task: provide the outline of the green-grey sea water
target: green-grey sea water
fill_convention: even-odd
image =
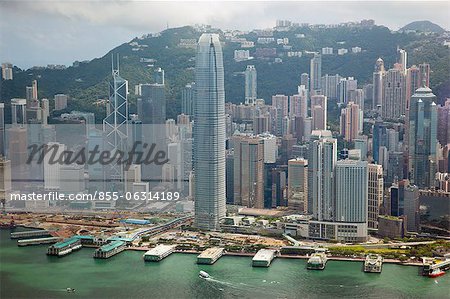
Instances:
[[[269,268],[251,268],[251,257],[223,257],[212,266],[196,265],[196,256],[189,254],[173,254],[159,263],[143,262],[142,252],[126,251],[107,260],[92,259],[93,249],[84,248],[63,258],[46,256],[46,246],[17,247],[15,240],[9,240],[9,230],[0,230],[0,298],[166,298],[335,298],[339,297],[364,298],[449,298],[450,282],[450,273],[436,279],[425,278],[418,274],[418,267],[413,267],[385,264],[381,274],[362,273],[362,262],[345,262],[329,261],[324,271],[306,271],[306,261],[295,259],[275,259]],[[200,270],[206,270],[213,278],[208,280],[200,279],[198,275]],[[76,289],[74,293],[65,292],[68,287]]]

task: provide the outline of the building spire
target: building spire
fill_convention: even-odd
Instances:
[[[427,82],[426,84],[427,80],[426,75],[426,70],[424,67],[422,70],[422,78],[421,87],[427,87]]]

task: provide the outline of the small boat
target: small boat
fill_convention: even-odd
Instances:
[[[364,272],[373,273],[381,273],[382,269],[383,258],[380,255],[370,254],[368,255],[367,255],[365,260],[363,270],[364,268]]]
[[[73,288],[68,288],[65,290],[69,293],[75,292],[75,289]]]
[[[434,269],[431,273],[430,272],[428,276],[431,278],[435,278],[441,276],[445,274],[445,271],[442,270],[438,268]]]
[[[210,277],[210,275],[208,273],[204,271],[200,271],[199,274],[199,278],[203,278],[205,279]]]

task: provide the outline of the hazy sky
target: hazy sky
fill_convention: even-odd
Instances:
[[[448,30],[450,26],[450,1],[433,2],[427,1],[349,1],[289,1],[285,2],[277,1],[266,2],[248,1],[233,2],[229,1],[184,2],[164,1],[40,1],[10,1],[0,0],[0,62],[8,61],[22,68],[27,68],[34,65],[61,64],[71,65],[72,61],[90,59],[102,56],[110,49],[145,33],[158,32],[166,28],[167,24],[171,27],[196,24],[210,24],[216,27],[248,30],[252,29],[273,27],[277,19],[288,19],[299,23],[329,24],[370,18],[383,25],[395,30],[412,21],[419,20],[429,20]]]

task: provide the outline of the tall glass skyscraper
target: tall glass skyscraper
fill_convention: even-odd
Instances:
[[[200,229],[211,230],[219,230],[219,220],[225,216],[226,209],[225,144],[225,108],[224,77],[222,48],[217,34],[202,34],[197,45],[196,68],[196,98],[194,106],[194,133],[193,154],[195,177],[195,226]]]
[[[437,133],[437,107],[436,103],[437,99],[430,88],[426,87],[426,83],[423,79],[422,87],[416,90],[414,95],[410,98],[410,105],[408,125],[408,159],[409,177],[411,182],[421,188],[428,187],[432,185],[436,171],[436,155]]]
[[[108,111],[106,117],[103,121],[103,129],[105,136],[106,148],[114,153],[117,150],[125,151],[127,146],[128,130],[128,102],[127,98],[128,90],[128,81],[122,78],[119,74],[119,62],[117,59],[117,68],[114,68],[114,61],[112,64],[112,79],[109,83],[109,89],[110,91]],[[107,176],[106,178],[109,182],[108,191],[122,191],[123,165],[114,161],[108,165]]]

